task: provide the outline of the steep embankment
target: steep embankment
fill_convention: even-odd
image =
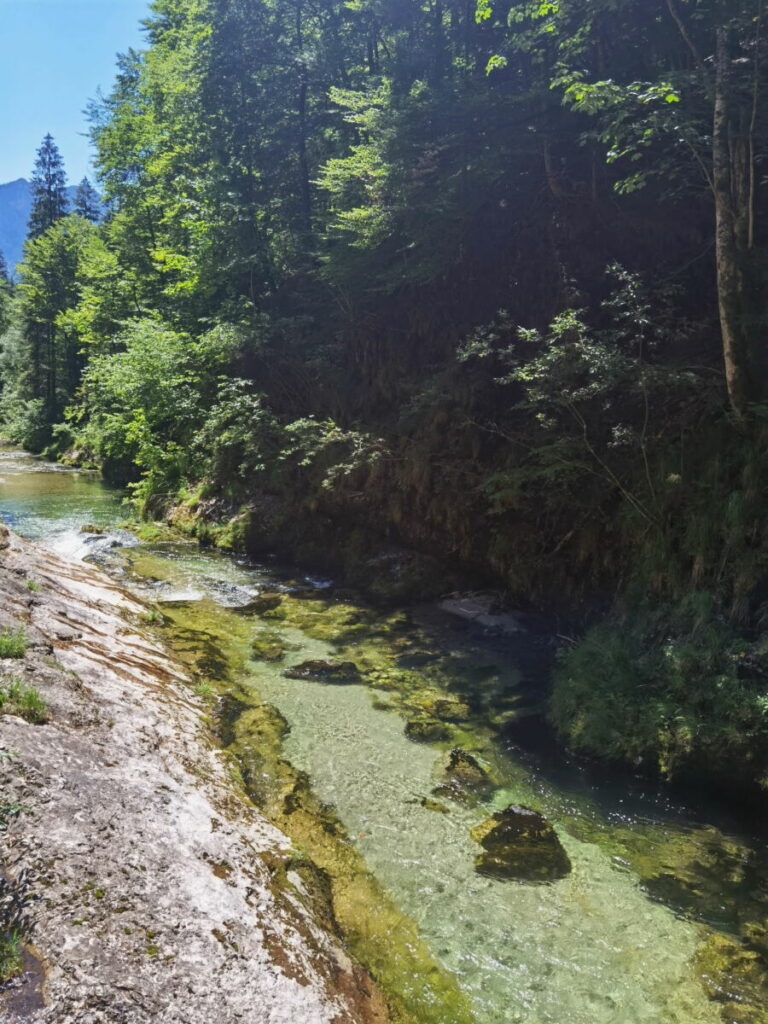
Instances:
[[[0,792],[5,830],[0,836],[5,871],[0,912],[32,895],[33,951],[24,953],[28,972],[0,995],[1,1019],[53,1024],[158,1021],[203,1024],[245,1021],[269,1024],[374,1024],[388,1020],[383,1002],[366,974],[351,962],[336,939],[317,924],[298,879],[279,884],[289,841],[259,815],[230,779],[227,762],[208,734],[201,708],[182,672],[141,628],[142,606],[92,568],[63,561],[39,547],[4,535],[0,552],[0,626],[17,637],[15,657],[0,659],[0,688],[6,693],[13,679],[36,689],[47,706],[34,723],[12,714],[0,716]]]

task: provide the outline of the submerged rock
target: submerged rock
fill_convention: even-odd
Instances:
[[[485,851],[476,857],[475,868],[479,873],[497,878],[539,882],[548,882],[567,876],[571,871],[571,863],[553,827],[541,814],[525,806],[511,805],[469,831],[472,837]]]
[[[419,802],[422,807],[431,811],[442,814],[449,814],[450,812],[449,808],[440,802],[427,797],[423,797]]]
[[[251,642],[251,654],[254,659],[273,662],[282,660],[289,646],[280,634],[273,630],[263,629],[256,633]]]
[[[525,631],[518,617],[515,613],[506,612],[499,609],[497,600],[494,595],[486,594],[457,595],[441,601],[438,606],[443,611],[481,626],[485,628],[494,630],[502,634],[511,635]]]
[[[283,675],[288,678],[315,681],[341,685],[359,683],[361,679],[359,671],[354,663],[326,660],[308,660],[286,670]]]
[[[441,697],[424,701],[422,705],[425,711],[432,717],[445,721],[459,723],[468,721],[471,716],[471,709],[467,703],[455,697]]]
[[[247,604],[232,609],[239,614],[249,615],[247,614],[262,615],[268,612],[273,611],[279,607],[283,600],[282,595],[276,594],[262,594],[251,599]]]
[[[444,781],[432,791],[435,796],[446,797],[462,802],[485,796],[493,789],[493,783],[487,770],[468,752],[460,748],[454,748],[449,755],[444,770]]]
[[[768,992],[763,963],[758,953],[732,937],[718,932],[712,932],[696,954],[695,961],[704,988],[709,998],[721,1006],[723,1019],[736,1024],[766,1024],[768,1017],[765,1007],[768,1003]]]
[[[405,728],[405,734],[408,738],[417,742],[444,742],[450,740],[452,734],[448,726],[438,720],[423,718],[417,718],[407,722]]]

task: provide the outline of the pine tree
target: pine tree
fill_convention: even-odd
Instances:
[[[4,253],[0,250],[0,284],[4,283],[6,284],[10,283],[10,273],[7,261]]]
[[[78,187],[75,199],[74,210],[76,214],[93,223],[98,223],[101,218],[101,207],[99,195],[86,176],[84,177]]]
[[[32,179],[32,207],[28,224],[28,236],[33,239],[40,237],[58,220],[66,214],[68,205],[66,193],[66,176],[61,155],[51,135],[47,133],[38,152]]]

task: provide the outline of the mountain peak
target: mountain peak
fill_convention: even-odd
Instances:
[[[5,255],[9,268],[13,270],[22,257],[23,249],[31,207],[31,184],[26,178],[20,178],[0,185],[0,251]],[[74,185],[67,189],[68,198],[72,204],[78,187]]]

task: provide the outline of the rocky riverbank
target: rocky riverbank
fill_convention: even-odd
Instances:
[[[365,972],[351,961],[331,929],[321,925],[300,878],[287,871],[289,840],[262,817],[237,785],[230,765],[209,732],[205,702],[197,697],[184,672],[146,631],[146,608],[90,566],[65,561],[17,537],[0,537],[0,646],[0,752],[0,820],[3,867],[0,913],[17,915],[27,933],[18,936],[25,971],[4,986],[0,998],[2,1020],[54,1024],[172,1022],[200,1024],[247,1021],[251,1024],[383,1024],[389,1019],[384,1001]]]

